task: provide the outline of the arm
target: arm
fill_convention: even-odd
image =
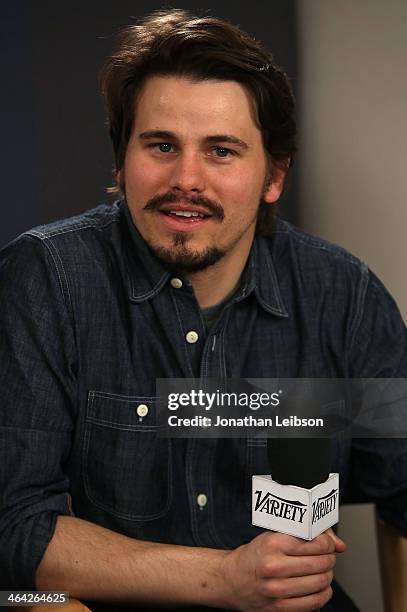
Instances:
[[[373,501],[378,505],[376,518],[379,559],[385,608],[389,612],[407,612],[407,542],[402,536],[407,534],[407,440],[402,438],[386,439],[354,439],[349,491],[351,501]],[[357,327],[353,336],[351,355],[351,362],[354,369],[352,376],[364,378],[407,378],[407,335],[406,328],[394,301],[377,278],[370,274]],[[406,423],[407,411],[406,401],[394,403],[398,406],[400,422]],[[404,381],[399,388],[405,388]]]
[[[380,397],[384,400],[381,408],[386,431],[390,430],[385,418],[387,414],[393,421],[394,438],[378,434],[377,438],[362,437],[352,439],[351,467],[346,502],[373,502],[377,504],[379,514],[385,523],[393,526],[407,536],[407,439],[401,437],[407,418],[407,403],[405,379],[407,379],[407,330],[394,301],[380,282],[373,274],[369,273],[368,282],[362,284],[364,290],[358,304],[358,315],[351,337],[352,341],[349,348],[350,377],[354,378],[369,379],[383,379],[387,384],[386,392]],[[399,384],[390,379],[401,379]],[[399,424],[402,429],[397,429]]]
[[[75,517],[59,517],[54,535],[37,570],[37,589],[42,590],[67,590],[72,597],[85,599],[126,603],[135,602],[153,602],[158,605],[172,601],[176,603],[200,603],[208,605],[223,605],[220,594],[223,590],[220,568],[227,552],[217,550],[160,544],[133,539]]]
[[[38,239],[22,236],[0,253],[0,507],[0,590],[33,590],[36,568],[53,534],[57,516],[71,513],[69,501],[69,481],[63,467],[69,455],[73,428],[76,393],[75,365],[75,347],[71,319],[65,303],[60,279],[54,271],[52,256]]]
[[[59,517],[55,533],[37,570],[37,589],[42,590],[67,590],[72,597],[121,603],[146,603],[159,606],[196,604],[229,609],[251,610],[274,609],[273,604],[278,603],[279,609],[312,611],[325,604],[331,597],[330,584],[336,551],[341,552],[346,546],[332,534],[323,534],[312,542],[303,542],[290,536],[267,533],[260,535],[250,543],[232,551],[228,551],[161,544],[135,540],[82,520],[71,517]]]

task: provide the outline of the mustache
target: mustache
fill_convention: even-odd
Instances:
[[[204,208],[215,217],[220,220],[224,220],[224,211],[221,205],[218,203],[202,196],[190,197],[181,196],[171,193],[165,193],[167,194],[157,195],[150,199],[144,207],[144,210],[156,211],[161,205],[168,203],[186,203],[186,202],[200,206]]]

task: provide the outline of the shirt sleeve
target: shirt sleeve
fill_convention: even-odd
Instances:
[[[407,379],[407,330],[396,304],[381,282],[373,273],[369,272],[369,278],[358,309],[358,319],[352,339],[350,353],[350,364],[353,378],[400,378]],[[376,503],[379,513],[383,520],[399,529],[407,536],[407,439],[403,438],[365,438],[353,439],[352,444],[350,483],[347,501],[361,502],[372,501]],[[400,415],[407,428],[407,398],[405,404],[401,403],[400,408],[406,415]]]
[[[68,305],[69,287],[52,246],[38,237],[23,235],[0,252],[0,569],[0,590],[21,589],[34,589],[36,569],[54,532],[57,516],[70,514],[69,482],[63,468],[69,454],[73,427],[76,390],[76,354],[72,316]]]

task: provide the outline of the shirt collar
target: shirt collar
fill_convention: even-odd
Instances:
[[[164,286],[172,274],[165,269],[152,252],[134,224],[126,202],[124,200],[119,203],[120,208],[123,212],[124,218],[130,241],[130,246],[127,264],[127,272],[129,283],[129,296],[131,301],[136,302],[141,302],[149,299],[156,295]]]
[[[259,303],[267,312],[280,317],[288,317],[288,313],[285,307],[280,290],[278,280],[268,242],[271,238],[256,237],[254,241],[242,279],[234,300],[236,302],[243,300],[253,292]],[[154,255],[138,231],[134,224],[126,202],[122,201],[119,206],[123,212],[131,243],[131,252],[127,267],[129,282],[129,296],[132,302],[142,302],[155,296],[166,284],[172,276],[171,272],[167,271]]]
[[[288,317],[288,313],[286,309],[283,301],[275,268],[269,244],[268,243],[272,238],[267,239],[262,237],[256,237],[253,244],[241,283],[241,290],[238,294],[235,301],[239,301],[247,297],[250,293],[254,293],[259,303],[268,313],[282,317]]]

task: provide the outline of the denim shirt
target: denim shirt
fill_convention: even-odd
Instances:
[[[342,249],[304,233],[285,222],[277,220],[272,236],[255,239],[239,289],[208,332],[190,282],[172,283],[174,276],[161,266],[135,229],[124,201],[111,206],[100,206],[79,216],[28,231],[2,250],[0,257],[0,438],[0,589],[35,588],[35,571],[54,531],[57,515],[74,515],[134,538],[194,546],[232,548],[250,540],[262,531],[251,525],[251,474],[267,473],[265,439],[166,439],[157,437],[156,412],[156,378],[179,377],[266,378],[283,377],[407,377],[406,331],[394,301],[368,267]],[[340,473],[343,500],[376,500],[384,519],[407,533],[407,445],[405,440],[350,440],[337,438],[332,469]],[[198,342],[187,343],[186,334],[193,329],[198,335]],[[139,405],[147,405],[148,413],[140,418]]]

